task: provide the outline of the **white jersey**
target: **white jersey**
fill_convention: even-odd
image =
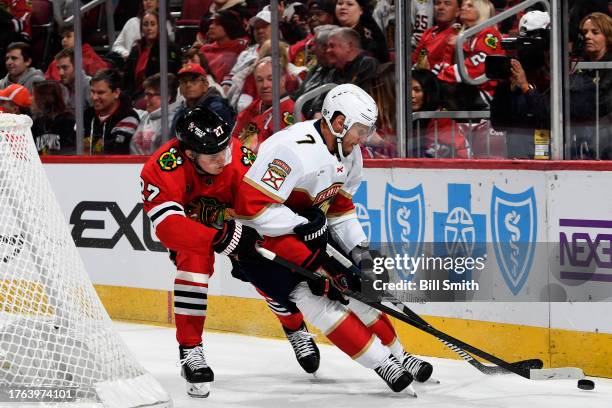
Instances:
[[[361,180],[363,165],[360,149],[357,145],[348,157],[341,161],[329,151],[320,132],[320,121],[314,120],[298,123],[271,136],[260,146],[256,160],[244,177],[244,181],[251,189],[245,192],[241,205],[236,206],[237,215],[245,224],[254,228],[263,235],[274,237],[292,234],[294,227],[308,221],[297,214],[313,206],[319,207],[327,214],[330,231],[335,240],[348,251],[366,239],[365,235],[357,218],[351,196],[357,191]]]
[[[420,40],[422,35],[425,31],[433,26],[434,10],[434,0],[412,0],[411,5],[412,31],[412,37],[411,41],[412,49],[415,50]]]

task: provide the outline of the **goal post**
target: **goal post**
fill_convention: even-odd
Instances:
[[[133,357],[113,326],[88,276],[55,196],[48,181],[36,149],[31,132],[32,120],[27,116],[0,113],[0,403],[14,401],[17,394],[27,398],[29,394],[43,396],[35,401],[54,403],[68,401],[76,405],[115,407],[168,407],[172,405],[170,398],[161,386]]]

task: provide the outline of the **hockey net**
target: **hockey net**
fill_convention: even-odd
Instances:
[[[26,115],[0,114],[0,403],[15,397],[14,390],[42,389],[69,390],[57,395],[72,399],[75,406],[141,407],[148,406],[172,406],[168,395],[152,376],[146,372],[131,355],[120,337],[113,329],[112,324],[89,279],[38,156],[30,129],[33,122]]]

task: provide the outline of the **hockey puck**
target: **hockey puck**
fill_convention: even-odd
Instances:
[[[595,384],[592,380],[586,379],[582,379],[578,380],[577,386],[579,389],[586,390],[592,390],[595,388]]]

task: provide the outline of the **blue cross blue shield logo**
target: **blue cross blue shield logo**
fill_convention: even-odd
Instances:
[[[425,203],[423,189],[421,184],[411,189],[407,190],[398,189],[387,183],[385,195],[385,216],[387,240],[394,254],[405,255],[415,258],[421,256],[424,244],[425,226]],[[409,270],[400,270],[401,279],[410,280],[413,276]]]
[[[503,277],[508,287],[514,295],[518,294],[527,280],[534,258],[537,234],[537,213],[535,193],[533,187],[521,193],[515,194],[508,193],[494,186],[491,201],[491,229],[497,262]]]

